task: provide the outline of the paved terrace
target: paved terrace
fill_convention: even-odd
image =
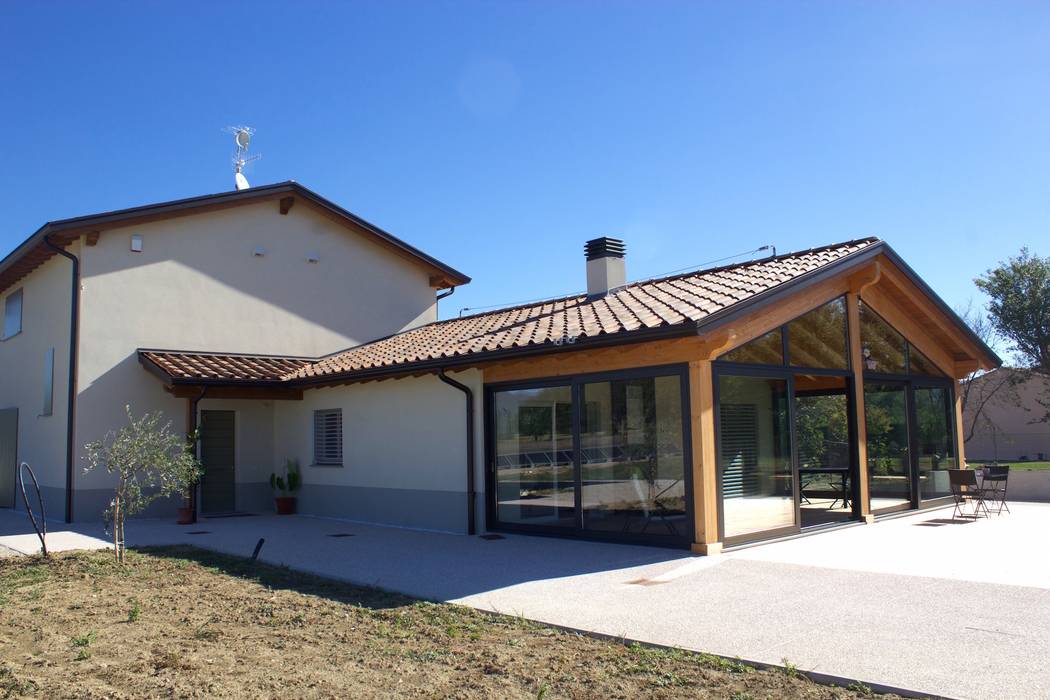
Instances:
[[[586,630],[774,664],[787,659],[802,669],[956,698],[1050,698],[1050,671],[1045,662],[1050,644],[1050,560],[1045,543],[1050,524],[1050,505],[1017,503],[1012,514],[972,523],[950,523],[950,510],[940,510],[737,551],[716,557],[691,557],[679,551],[520,536],[491,540],[306,517],[260,516],[204,520],[190,527],[159,521],[136,521],[127,526],[130,545],[189,543],[247,557],[260,536],[265,538],[261,559],[331,577]],[[27,521],[21,513],[0,510],[1,545],[31,551]],[[83,536],[101,535],[98,528],[77,526],[75,533],[55,534],[53,544],[84,545]]]

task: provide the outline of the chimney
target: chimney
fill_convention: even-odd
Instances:
[[[603,296],[626,284],[625,255],[625,246],[623,240],[606,237],[602,237],[588,241],[585,245],[587,284],[587,292],[589,296]]]

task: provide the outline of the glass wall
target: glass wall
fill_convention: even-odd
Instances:
[[[788,381],[780,378],[724,375],[718,378],[719,415],[719,465],[723,503],[723,536],[731,538],[760,532],[795,527],[795,494],[791,452]]]
[[[927,499],[951,496],[947,470],[955,468],[954,449],[954,437],[952,428],[950,391],[943,387],[915,386],[914,391],[916,422],[916,457],[921,498]]]
[[[573,463],[572,396],[571,386],[560,386],[497,392],[494,403],[496,516],[501,522],[566,527],[573,527],[576,521],[575,482]]]
[[[853,516],[852,502],[853,492],[852,446],[850,440],[850,417],[848,384],[845,377],[832,376],[796,375],[794,379],[795,397],[795,419],[799,474],[799,487],[801,526],[805,527],[848,520]]]
[[[872,510],[880,510],[910,504],[912,497],[910,440],[907,401],[907,385],[903,383],[887,383],[865,382],[865,420],[866,424],[869,494]]]
[[[586,530],[644,534],[652,531],[670,535],[684,536],[688,533],[681,387],[679,378],[666,376],[589,383],[582,386],[583,411],[580,431],[583,521]]]
[[[688,441],[683,370],[675,371],[634,372],[574,378],[563,385],[536,387],[525,386],[490,390],[493,493],[489,500],[497,525],[571,531],[595,536],[685,544],[691,541]]]

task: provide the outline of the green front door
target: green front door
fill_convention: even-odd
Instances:
[[[235,413],[231,411],[206,410],[201,412],[201,461],[204,471],[201,481],[201,512],[206,514],[229,513],[235,511]]]

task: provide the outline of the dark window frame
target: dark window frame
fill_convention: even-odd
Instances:
[[[695,539],[695,516],[693,504],[691,412],[688,363],[674,364],[570,375],[562,377],[546,377],[530,380],[501,382],[485,384],[484,390],[485,412],[485,506],[486,528],[493,531],[577,539],[681,548],[689,548]],[[682,405],[683,474],[686,505],[686,532],[680,536],[652,534],[612,533],[583,528],[581,451],[580,438],[583,406],[582,402],[583,384],[629,379],[655,378],[662,376],[678,376]],[[575,480],[575,523],[573,527],[530,525],[502,522],[497,517],[495,475],[495,395],[502,391],[554,387],[571,386],[572,406],[573,465]]]

